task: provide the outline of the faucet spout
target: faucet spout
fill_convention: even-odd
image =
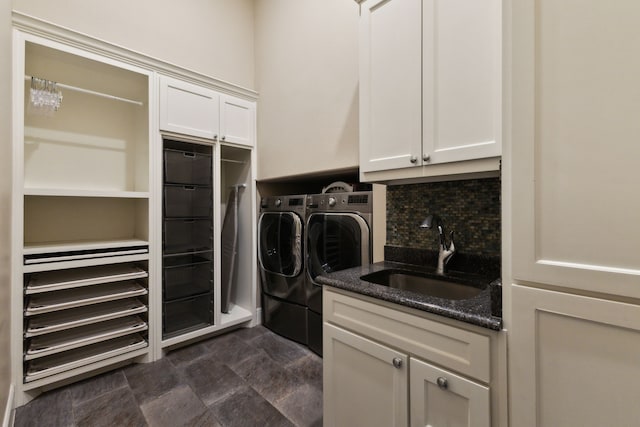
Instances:
[[[455,252],[454,235],[453,231],[450,232],[450,243],[447,245],[445,234],[443,220],[437,215],[431,214],[420,224],[420,228],[429,229],[436,227],[439,235],[439,245],[438,261],[436,271],[437,274],[444,274],[444,266],[448,263]]]

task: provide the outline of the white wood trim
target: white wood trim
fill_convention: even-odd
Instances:
[[[124,191],[110,191],[86,190],[66,189],[44,188],[24,188],[24,196],[45,196],[68,197],[93,197],[116,198],[131,198],[146,199],[150,198],[150,192]]]
[[[162,73],[194,84],[208,86],[222,92],[242,97],[249,100],[257,100],[257,92],[222,80],[213,78],[197,72],[183,68],[175,64],[160,60],[132,50],[90,36],[37,18],[14,10],[12,14],[14,27],[26,33],[40,36],[103,56],[136,66],[157,71]]]
[[[3,422],[2,427],[8,427],[13,426],[14,422],[14,410],[15,390],[14,385],[10,383],[4,414]]]

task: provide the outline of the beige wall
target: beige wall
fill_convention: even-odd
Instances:
[[[3,417],[10,383],[10,285],[10,223],[11,155],[11,63],[10,59],[11,45],[11,0],[0,0],[0,51],[2,55],[0,62],[0,190],[0,420]]]
[[[255,89],[253,36],[254,20],[254,0],[192,0],[184,1],[162,0],[111,0],[107,1],[87,0],[68,0],[61,2],[46,0],[13,0],[14,10],[48,21],[201,73],[251,89]]]
[[[356,167],[358,163],[358,49],[357,45],[358,5],[351,0],[256,0],[256,24],[255,37],[257,90],[260,95],[258,114],[258,135],[259,151],[258,178],[262,179],[301,174],[326,170]]]

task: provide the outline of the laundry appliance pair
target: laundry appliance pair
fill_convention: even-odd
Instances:
[[[357,191],[353,192],[333,192],[311,195],[271,196],[262,199],[258,230],[258,253],[262,291],[263,324],[278,334],[306,345],[317,354],[322,355],[322,290],[316,279],[319,275],[370,263],[372,258],[372,191]]]

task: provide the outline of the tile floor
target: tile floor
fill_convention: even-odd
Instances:
[[[132,365],[43,394],[16,411],[15,426],[160,426],[226,426],[322,426],[322,359],[304,347],[278,336],[262,326],[249,329],[241,329],[168,353],[166,357],[154,363]]]

